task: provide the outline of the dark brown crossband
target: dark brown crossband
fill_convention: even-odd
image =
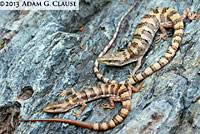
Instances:
[[[177,51],[178,48],[173,45],[170,45],[171,48],[175,51]]]
[[[127,79],[124,84],[126,87],[127,89],[129,85],[128,80],[129,79]]]
[[[114,89],[113,91],[114,85],[110,85],[112,86],[108,85],[110,88],[110,93],[113,94],[114,94]]]
[[[174,43],[178,43],[179,45],[180,41],[181,40],[174,39]]]
[[[111,89],[114,89],[115,85],[113,83],[111,86]]]
[[[104,84],[104,88],[107,89],[108,89],[108,84]]]
[[[179,36],[181,39],[183,37],[183,33],[177,33],[176,35],[175,33],[173,37]]]
[[[57,101],[58,104],[63,104],[63,102],[68,104],[69,102],[68,98],[60,101]]]
[[[138,78],[136,76],[132,76],[133,79],[136,83],[139,82]]]
[[[97,75],[100,74],[98,71],[93,72]],[[97,68],[96,65],[95,68]]]
[[[141,75],[145,78],[147,76],[145,72],[143,71],[142,70]]]
[[[160,59],[157,63],[162,67],[165,65],[164,62],[163,63]]]
[[[69,98],[67,98],[63,100],[66,102],[67,105],[69,102]],[[59,103],[63,101],[58,101]]]
[[[124,62],[129,60],[128,59],[128,58],[125,51],[123,52],[122,53],[123,57],[124,55]]]
[[[158,9],[157,8],[153,10],[153,13],[157,14],[158,13],[159,13]]]
[[[109,121],[107,122],[106,123],[109,129],[110,128],[111,128],[110,122]]]
[[[122,98],[121,97],[122,101],[125,101],[130,100],[130,96],[126,96]]]
[[[98,123],[98,129],[96,130],[102,130],[101,125],[101,123]]]
[[[130,49],[127,50],[130,55],[130,58],[133,58],[135,56],[132,50]]]
[[[104,81],[104,77],[103,74],[100,78],[100,80]]]
[[[142,38],[140,34],[135,34],[134,37],[135,38],[141,41],[143,41],[147,43],[149,43],[148,40]]]
[[[169,8],[167,7],[163,7],[161,14],[162,12],[162,14],[166,13]]]
[[[141,39],[141,35],[139,34],[134,34],[134,38]]]
[[[178,12],[176,10],[172,10],[167,16],[169,18]]]
[[[122,94],[125,92],[127,92],[127,89],[125,88],[121,89],[121,87],[118,91],[120,96]]]
[[[98,93],[99,97],[101,95],[103,95],[103,91],[102,90],[101,85],[97,85],[96,88],[97,88],[99,92]]]
[[[136,29],[139,28],[141,28],[142,27],[146,25],[144,24],[148,22],[141,22],[137,24]]]
[[[154,65],[153,63],[150,67],[153,72],[157,71],[157,70],[154,66]]]
[[[77,96],[78,95],[74,94],[70,97],[73,99],[77,98]]]
[[[164,55],[163,58],[165,58],[168,62],[172,59],[171,55],[170,57],[168,57]]]
[[[144,26],[146,26],[151,29],[155,29],[155,26],[152,24],[148,22],[140,22],[136,27],[136,28],[140,28]]]
[[[146,14],[146,16],[145,14],[143,18],[151,18],[156,16],[154,15]]]
[[[86,90],[82,90],[81,92],[80,90],[81,98],[84,100],[88,100],[87,95],[85,91]]]
[[[111,84],[112,80],[108,80],[107,83]]]
[[[117,120],[116,117],[113,119],[113,121],[115,124],[116,125],[120,124],[120,121]]]
[[[167,50],[166,53],[170,54],[174,54],[169,50]],[[170,44],[170,46],[171,46],[171,45]]]
[[[91,92],[90,97],[92,98],[96,96],[96,93],[95,93],[93,88],[89,88],[87,89]]]
[[[105,95],[109,94],[109,92],[108,88],[104,88],[105,94]]]
[[[122,112],[121,111],[118,115],[122,118],[125,119],[126,117],[126,115]]]
[[[131,44],[132,47],[136,47],[138,44],[139,43],[133,42]]]
[[[148,38],[153,39],[153,36],[151,32],[145,29],[143,29],[142,32],[142,34],[144,34],[148,36]]]

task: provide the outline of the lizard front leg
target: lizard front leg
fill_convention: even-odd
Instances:
[[[141,66],[141,62],[144,55],[140,56],[137,60],[137,64],[133,71],[133,72],[130,73],[130,75],[127,75],[127,79],[131,77],[132,76],[134,76]]]
[[[88,105],[84,102],[86,101],[84,101],[79,104],[82,106],[80,110],[75,111],[73,115],[76,116],[76,115],[80,115],[84,110],[87,106]]]
[[[156,42],[156,44],[160,42],[161,39],[165,40],[169,40],[168,39],[164,37],[166,36],[170,36],[173,34],[167,34],[167,32],[165,28],[172,28],[173,27],[173,23],[170,21],[166,21],[168,22],[161,23],[159,27],[161,31],[161,34],[156,34],[160,37],[157,38],[155,44]]]
[[[58,96],[64,96],[68,94],[66,93],[72,93],[73,96],[75,93],[76,93],[73,88],[71,88],[64,90],[65,89],[60,89],[60,91],[56,91],[61,94]]]

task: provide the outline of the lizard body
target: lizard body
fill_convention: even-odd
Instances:
[[[120,53],[108,54],[102,57],[97,60],[105,64],[111,65],[115,64],[116,65],[129,63],[139,58],[140,59],[148,49],[152,41],[155,34],[160,27],[162,33],[157,41],[165,37],[167,34],[164,27],[173,27],[175,31],[173,36],[172,41],[166,53],[162,56],[160,60],[145,69],[141,72],[135,75],[131,75],[127,80],[118,82],[109,79],[104,77],[99,73],[97,67],[95,72],[98,77],[107,83],[75,93],[73,89],[68,90],[72,92],[72,96],[66,99],[49,103],[43,110],[50,113],[59,113],[68,111],[70,109],[79,105],[82,105],[82,108],[75,114],[80,114],[84,110],[86,106],[86,102],[105,97],[110,97],[110,104],[106,104],[101,107],[105,108],[110,109],[114,108],[114,102],[122,102],[122,107],[118,115],[109,121],[101,123],[89,123],[81,121],[76,120],[64,119],[32,119],[20,120],[23,121],[49,121],[62,122],[71,124],[83,127],[94,130],[105,130],[110,129],[121,123],[126,117],[130,109],[130,101],[132,96],[132,92],[138,92],[143,87],[143,81],[136,89],[130,85],[136,83],[150,75],[164,66],[170,61],[175,54],[178,48],[182,38],[184,29],[183,22],[186,17],[192,20],[198,18],[199,18],[198,12],[194,14],[190,13],[188,8],[184,9],[182,16],[175,10],[171,8],[162,7],[155,9],[144,16],[139,23],[136,28],[133,40],[130,47],[126,50]],[[112,56],[121,56],[116,58]],[[109,56],[113,57],[109,60]],[[134,58],[135,55],[138,58]]]

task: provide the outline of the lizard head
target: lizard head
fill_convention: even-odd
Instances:
[[[42,109],[44,110],[42,111],[49,113],[58,113],[67,112],[65,111],[69,110],[69,106],[68,108],[65,100],[59,100],[61,101],[57,101],[48,103],[48,105]]]
[[[121,66],[121,63],[122,65],[124,61],[124,57],[122,53],[123,52],[118,52],[114,53],[109,53],[104,55],[104,56],[97,58],[97,61],[102,64],[105,64],[111,66]]]
[[[111,66],[122,66],[131,62],[133,62],[133,60],[131,59],[126,60],[127,58],[128,53],[127,51],[123,51],[121,52],[109,53],[104,55],[104,56],[97,58],[97,61],[102,64],[105,64]]]

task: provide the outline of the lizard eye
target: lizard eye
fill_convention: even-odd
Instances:
[[[111,61],[113,60],[108,60],[109,63],[113,62]]]
[[[52,107],[52,110],[56,110],[56,107]]]

